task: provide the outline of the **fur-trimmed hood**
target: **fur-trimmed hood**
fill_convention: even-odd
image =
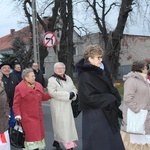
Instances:
[[[130,72],[126,75],[123,76],[123,81],[126,81],[127,79],[132,77],[133,78],[137,78],[141,80],[145,80],[144,79],[140,72],[134,72],[132,71]]]

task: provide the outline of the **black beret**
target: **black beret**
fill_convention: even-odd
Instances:
[[[5,65],[11,66],[9,67],[11,68],[12,67],[10,63],[6,62],[2,62],[4,63],[0,64],[0,69]]]

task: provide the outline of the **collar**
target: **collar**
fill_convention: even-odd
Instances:
[[[58,78],[56,79],[58,79],[66,81],[66,77],[64,73],[63,77],[55,73],[51,76]]]

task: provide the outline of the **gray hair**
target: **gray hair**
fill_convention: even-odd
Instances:
[[[29,68],[27,68],[23,70],[22,73],[22,79],[26,79],[24,78],[27,77],[30,72],[33,72],[33,69]]]
[[[34,66],[38,66],[38,63],[35,62],[31,65]]]
[[[64,67],[64,70],[66,68],[65,64],[61,62],[58,62],[54,64],[54,72],[56,70],[59,65],[62,65],[60,66]]]

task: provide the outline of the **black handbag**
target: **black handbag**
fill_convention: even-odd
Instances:
[[[19,148],[24,148],[25,135],[25,131],[24,133],[21,123],[22,122],[17,121],[16,120],[15,125],[14,127],[10,127],[9,132],[10,138],[10,142],[12,146]]]
[[[76,100],[72,101],[71,104],[72,109],[74,118],[76,118],[80,113],[81,112],[78,108],[79,103],[78,98],[78,94]]]

